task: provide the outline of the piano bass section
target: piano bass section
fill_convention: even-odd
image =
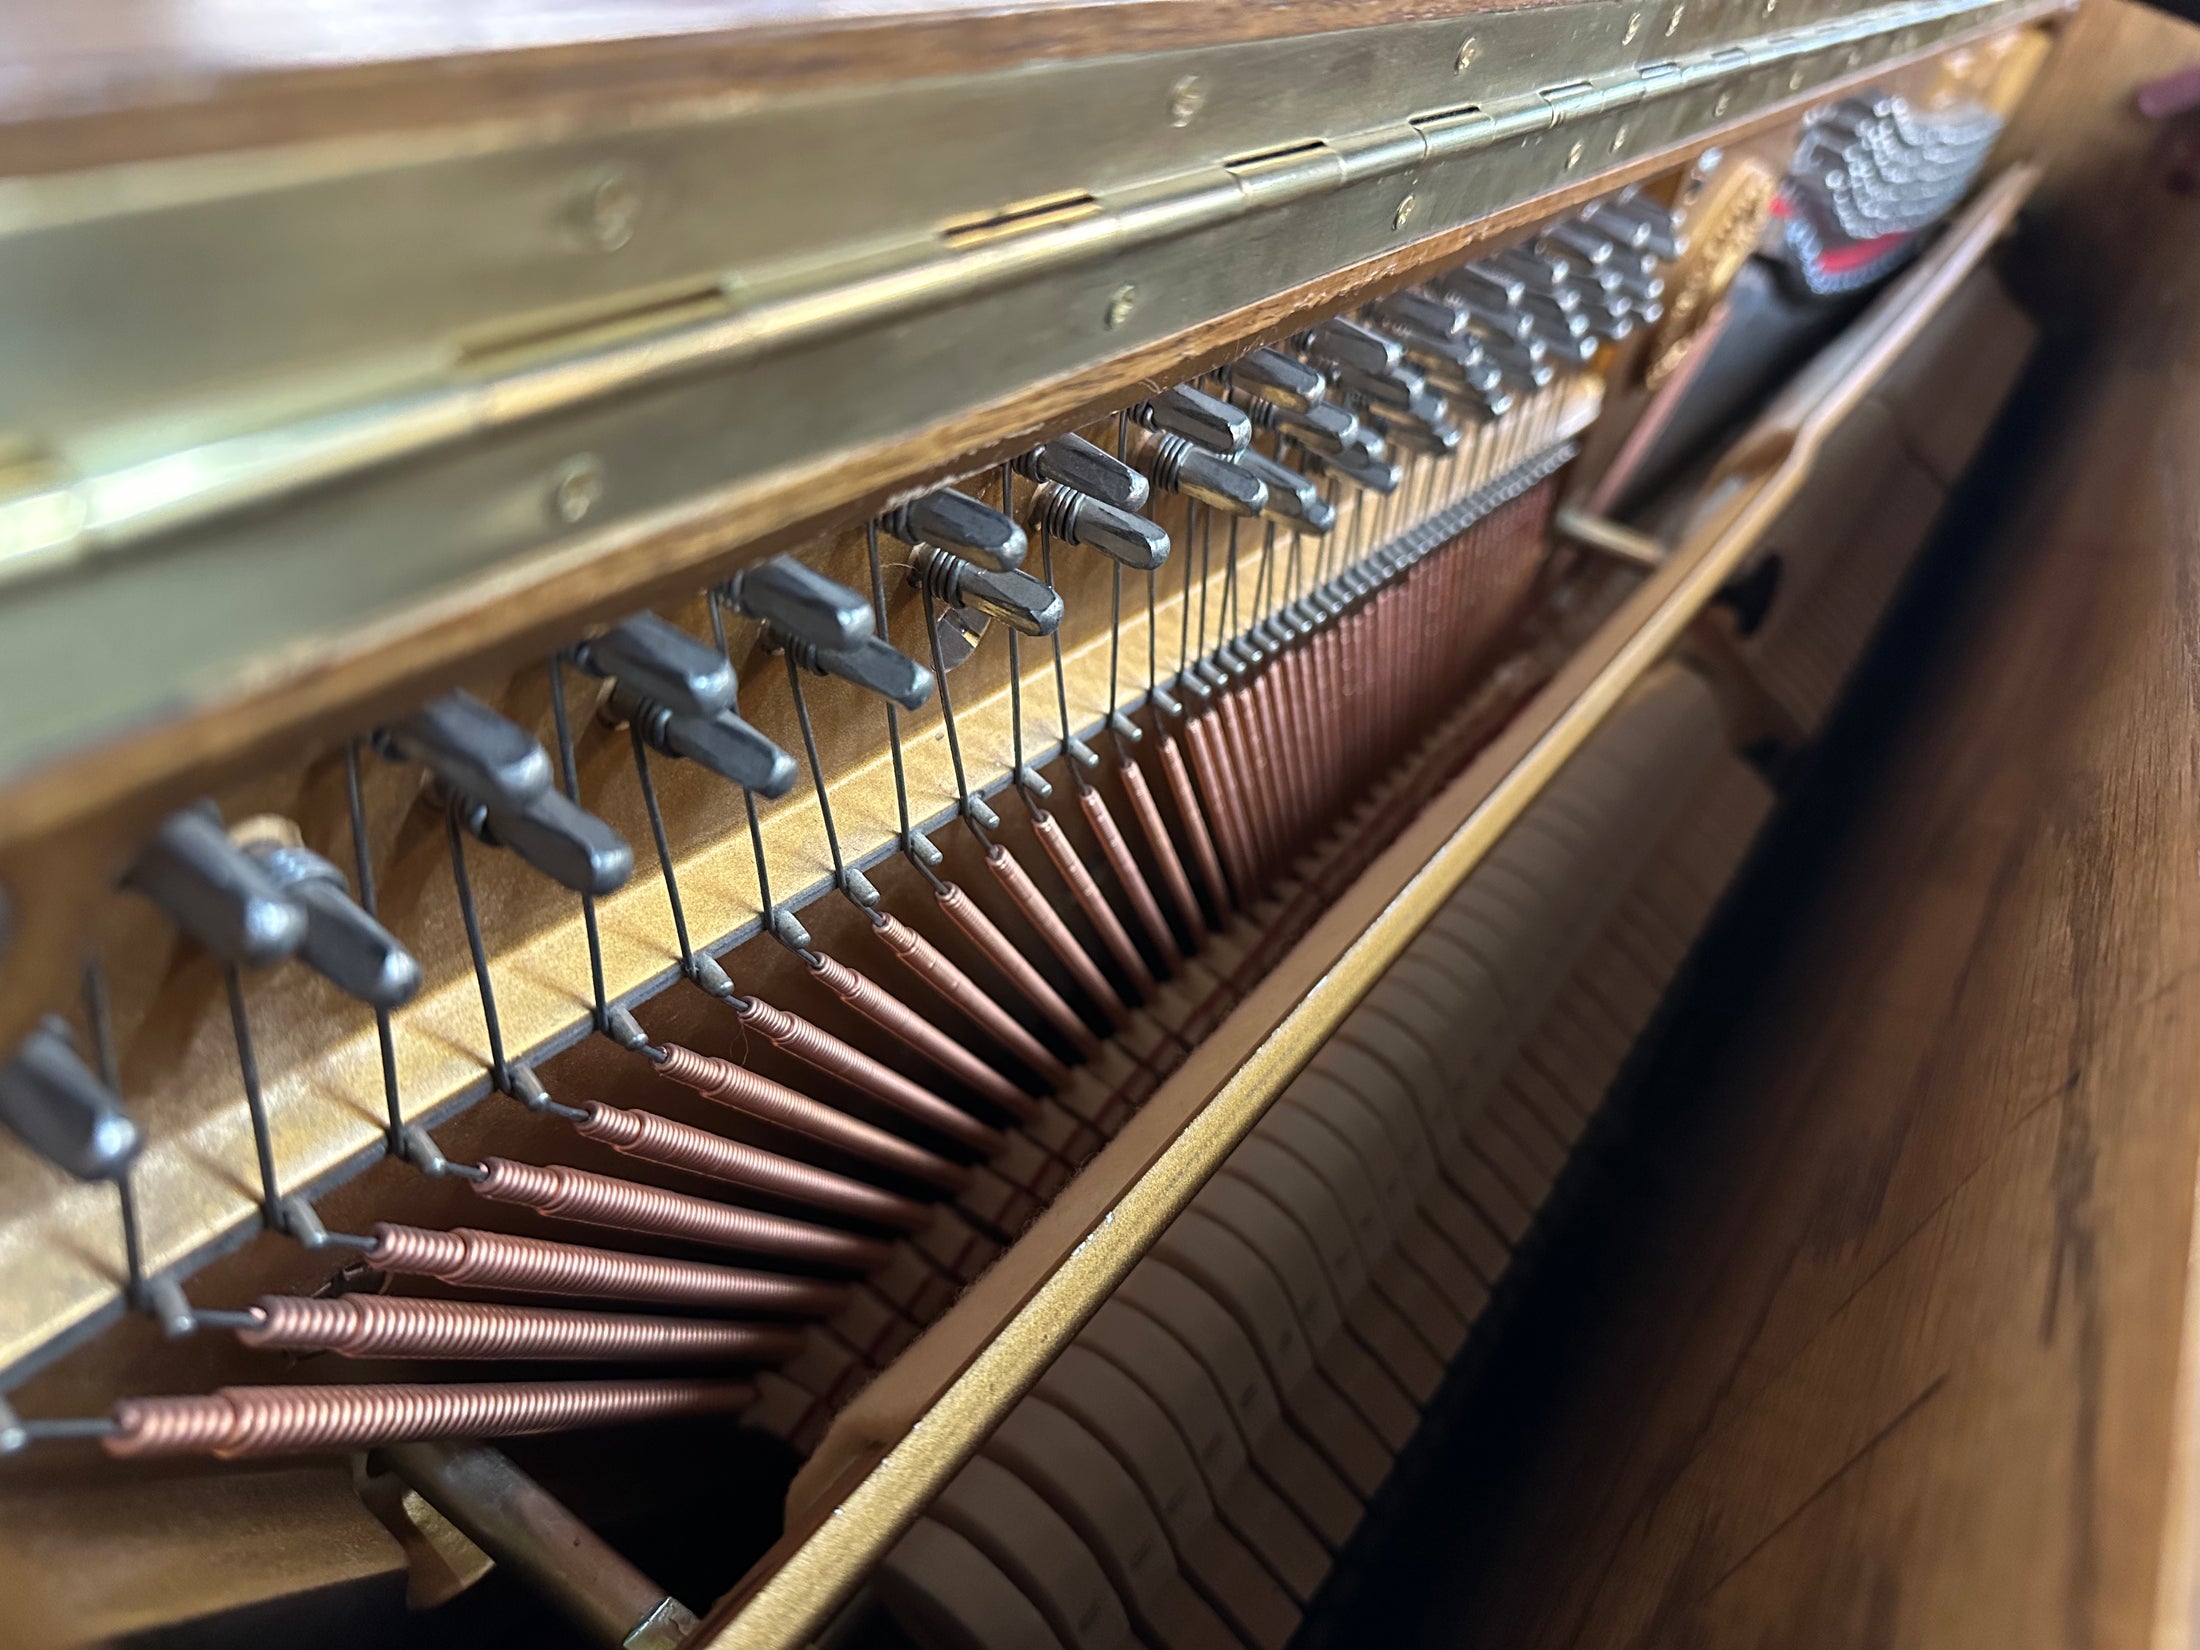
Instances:
[[[1419,183],[1391,205],[1387,250],[1299,288],[1266,276],[1256,213],[1176,374],[1102,358],[1078,399],[891,475],[807,478],[811,504],[765,535],[725,527],[691,579],[628,571],[589,533],[621,508],[621,475],[591,450],[557,464],[544,497],[608,581],[554,623],[498,617],[494,566],[466,590],[485,641],[474,664],[269,734],[180,806],[181,761],[92,834],[122,842],[84,922],[53,943],[54,890],[11,881],[16,1038],[1,1067],[1,1517],[55,1638],[148,1635],[351,1596],[357,1641],[466,1631],[471,1608],[614,1645],[860,1643],[1281,1648],[1393,1466],[1777,798],[1742,747],[1807,740],[2022,360],[2027,328],[1979,266],[2024,192],[1988,155],[2046,40],[2016,15],[1817,13],[1771,32],[1769,3],[1741,39],[1748,75],[1642,150],[1622,127],[1571,139],[1563,62],[1548,64],[1552,176],[1496,210],[1417,219]],[[1867,555],[1813,561],[1783,514],[1830,435],[1942,393],[1928,356],[1944,311],[2010,373],[1976,383],[1927,487]],[[1807,396],[1722,369],[1750,282],[1784,273]],[[1753,417],[1789,440],[1774,463],[1726,461],[1700,431]],[[963,394],[880,352],[873,372],[945,418]],[[1855,490],[1888,455],[1855,437],[1811,485]],[[157,554],[82,518],[63,559]],[[1679,6],[1620,18],[1624,44],[1681,33]],[[1171,106],[1196,133],[1206,82],[1183,73]],[[1128,326],[1148,295],[1121,280],[1103,325]],[[35,593],[58,544],[17,539]]]

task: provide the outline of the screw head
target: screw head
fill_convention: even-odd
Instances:
[[[1400,199],[1393,216],[1393,229],[1403,230],[1414,216],[1417,209],[1417,201],[1415,196],[1409,193]]]
[[[1731,93],[1723,91],[1717,95],[1714,103],[1713,110],[1715,117],[1724,117],[1730,109],[1732,100]]]
[[[570,458],[557,472],[551,494],[552,507],[559,518],[568,523],[577,524],[590,515],[602,498],[606,483],[605,468],[601,459],[593,453],[582,453]]]
[[[1623,33],[1623,44],[1632,44],[1639,36],[1643,23],[1642,14],[1638,12],[1629,14]]]
[[[1203,107],[1207,96],[1207,86],[1199,76],[1187,74],[1177,79],[1170,87],[1169,113],[1172,125],[1181,128],[1189,125]]]
[[[638,182],[625,172],[613,172],[597,180],[590,190],[586,201],[585,220],[588,233],[596,248],[607,252],[618,250],[632,240],[641,215],[643,196]]]
[[[1105,312],[1105,324],[1108,329],[1113,330],[1125,324],[1136,308],[1139,295],[1134,284],[1123,284],[1110,295]]]
[[[1610,151],[1615,154],[1620,152],[1627,140],[1629,133],[1628,128],[1622,124],[1614,133],[1610,143]]]
[[[1788,87],[1791,91],[1800,89],[1805,79],[1805,73],[1802,66],[1798,65],[1791,69],[1788,79]]]
[[[1682,23],[1685,11],[1685,4],[1676,4],[1670,13],[1665,28],[1665,35],[1669,38],[1676,34]]]
[[[1455,68],[1457,72],[1464,72],[1472,65],[1478,53],[1478,40],[1470,35],[1461,44],[1456,55]]]
[[[1585,144],[1577,139],[1570,147],[1566,161],[1566,169],[1571,170],[1579,166],[1585,154]]]

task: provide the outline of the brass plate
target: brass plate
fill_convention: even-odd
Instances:
[[[1863,8],[1826,0],[1697,0],[1668,8],[1599,0],[1302,37],[777,97],[756,88],[609,128],[500,127],[10,180],[0,191],[0,431],[23,479],[0,513],[0,651],[10,715],[0,727],[0,783],[82,748],[399,642],[471,593],[613,559],[663,575],[640,548],[680,524],[690,529],[792,471],[815,477],[807,505],[836,497],[833,457],[1024,391],[1372,257],[1392,253],[1854,74],[2042,9],[2037,0],[1909,0]],[[601,481],[575,531],[568,466],[585,454]],[[0,836],[54,822],[0,816]]]

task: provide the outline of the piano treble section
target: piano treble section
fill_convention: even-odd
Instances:
[[[0,1520],[79,1639],[238,1631],[346,1599],[345,1644],[517,1632],[615,1646],[1287,1646],[1566,1186],[1567,1177],[1998,406],[2031,339],[1988,265],[2036,175],[1993,154],[2054,19],[2033,0],[1746,5],[1178,16],[1147,4],[668,22],[664,37],[466,44],[420,18],[443,57],[315,63],[303,36],[199,43],[229,78],[191,104],[155,49],[116,44],[98,109],[0,111],[27,142],[0,244],[12,463],[0,473],[0,910]],[[1943,436],[1868,555],[1828,524],[1891,499],[1912,458],[1894,428]],[[1785,330],[1736,356],[1754,302]],[[67,109],[66,53],[32,51]]]

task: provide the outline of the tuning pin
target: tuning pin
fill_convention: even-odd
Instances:
[[[1519,274],[1507,271],[1492,261],[1468,265],[1439,278],[1435,284],[1441,290],[1463,299],[1470,299],[1499,308],[1510,307],[1519,303],[1527,290],[1526,283]]]
[[[179,811],[164,821],[122,881],[156,905],[175,925],[224,962],[239,966],[265,966],[293,954],[306,937],[308,917],[224,831],[217,811],[209,801]]]
[[[1568,220],[1551,226],[1538,237],[1538,248],[1551,247],[1562,251],[1571,263],[1600,267],[1611,261],[1616,250],[1610,238],[1598,233],[1577,220]]]
[[[1263,515],[1292,530],[1325,535],[1335,526],[1336,513],[1312,480],[1256,449],[1243,455],[1236,461],[1264,483],[1268,493]]]
[[[1572,275],[1583,266],[1583,260],[1566,255],[1563,250],[1539,242],[1533,245],[1525,243],[1508,248],[1487,260],[1488,266],[1501,274],[1516,278],[1529,290],[1539,290]]]
[[[1176,386],[1131,409],[1132,420],[1148,429],[1178,436],[1212,452],[1231,455],[1244,451],[1251,441],[1252,425],[1246,414],[1229,403],[1189,386]]]
[[[1063,604],[1055,589],[1021,572],[983,569],[929,544],[919,544],[913,557],[910,578],[952,608],[969,608],[998,619],[1025,636],[1042,637],[1054,634],[1062,618]]]
[[[1906,112],[1906,106],[1899,98],[1858,96],[1843,99],[1834,105],[1811,111],[1805,118],[1806,124],[1815,131],[1827,131],[1844,138],[1855,138],[1871,127],[1892,121],[1900,113]]]
[[[1375,421],[1389,439],[1401,448],[1431,456],[1446,456],[1456,450],[1463,438],[1458,426],[1450,420],[1448,406],[1439,396],[1416,397],[1417,405],[1390,413],[1377,412]]]
[[[1583,305],[1581,312],[1588,322],[1590,331],[1596,336],[1607,340],[1626,336],[1634,324],[1631,303],[1623,296],[1615,293]]]
[[[816,674],[832,676],[855,683],[913,712],[928,702],[935,684],[932,672],[874,634],[850,649],[832,650],[810,647],[792,639],[780,639],[798,664]]]
[[[1590,310],[1622,300],[1621,289],[1628,278],[1628,272],[1624,265],[1613,264],[1598,268],[1577,270],[1553,287],[1549,295],[1556,301],[1561,293],[1569,293],[1582,308]]]
[[[1252,421],[1261,428],[1274,430],[1299,445],[1313,451],[1335,452],[1351,439],[1358,427],[1357,416],[1349,408],[1326,401],[1303,410],[1292,410],[1279,404],[1247,396],[1246,404]]]
[[[1427,393],[1427,381],[1420,372],[1402,362],[1380,372],[1364,372],[1354,368],[1338,367],[1332,381],[1336,388],[1372,406],[1401,408],[1407,406],[1415,396]]]
[[[1141,572],[1161,566],[1171,549],[1169,535],[1158,524],[1056,482],[1046,482],[1035,492],[1030,505],[1030,521],[1069,543],[1099,550],[1124,566]]]
[[[1229,514],[1248,516],[1257,515],[1265,504],[1265,489],[1260,481],[1229,458],[1176,435],[1144,430],[1135,432],[1130,448],[1130,460],[1162,488]]]
[[[1351,368],[1365,372],[1380,372],[1399,363],[1402,354],[1396,341],[1359,322],[1339,317],[1323,322],[1304,337],[1305,348],[1317,359],[1338,368]]]
[[[375,733],[376,748],[393,760],[420,762],[450,788],[472,799],[507,810],[518,810],[553,787],[550,757],[528,733],[467,692],[452,691]]]
[[[35,1153],[77,1179],[87,1181],[120,1181],[141,1147],[141,1133],[109,1088],[76,1054],[66,1023],[49,1016],[31,1030],[13,1056],[0,1069],[0,1117]]]
[[[1484,337],[1483,342],[1484,353],[1511,380],[1541,387],[1550,383],[1555,376],[1555,369],[1548,357],[1549,351],[1539,342]]]
[[[1439,432],[1450,423],[1450,408],[1446,398],[1432,389],[1425,387],[1413,394],[1402,407],[1375,409],[1377,419],[1392,429],[1411,423],[1432,432]],[[1443,450],[1449,451],[1451,443],[1446,443]]]
[[[1513,409],[1515,402],[1509,390],[1504,387],[1501,376],[1499,384],[1487,389],[1475,392],[1469,403],[1484,421],[1493,421],[1502,418]]]
[[[498,809],[469,798],[452,798],[461,824],[484,843],[508,849],[536,870],[574,892],[601,897],[624,885],[632,870],[632,849],[612,828],[567,798],[562,791],[552,789],[519,810]]]
[[[1689,243],[1687,236],[1679,232],[1677,215],[1660,208],[1651,208],[1655,213],[1651,234],[1645,245],[1645,251],[1660,262],[1671,263],[1686,255]]]
[[[1143,509],[1150,497],[1150,487],[1146,478],[1121,460],[1080,436],[1070,434],[1052,439],[1011,461],[1016,472],[1036,481],[1057,483],[1118,509],[1133,512]]]
[[[1253,350],[1221,370],[1223,378],[1234,389],[1290,411],[1303,413],[1321,404],[1326,396],[1326,383],[1321,372],[1278,350],[1264,347]]]
[[[874,616],[868,600],[853,590],[823,576],[791,556],[780,555],[738,574],[725,586],[728,597],[741,613],[768,624],[783,637],[792,637],[817,649],[834,651],[854,649],[873,634]],[[634,683],[648,693],[647,683]]]
[[[1519,307],[1502,309],[1471,301],[1464,305],[1473,337],[1524,340],[1534,331],[1534,324],[1527,306],[1535,302],[1537,295],[1531,294]]]
[[[1440,339],[1456,339],[1466,330],[1466,318],[1461,309],[1439,297],[1426,292],[1404,291],[1386,296],[1373,306],[1376,318],[1387,327]]]
[[[1609,201],[1600,201],[1587,206],[1581,213],[1581,220],[1589,229],[1630,250],[1643,250],[1648,246],[1653,227],[1649,220],[1631,215]]]
[[[508,848],[559,884],[587,894],[606,894],[622,885],[632,870],[631,849],[615,832],[549,783],[549,758],[523,730],[466,693],[453,692],[401,722],[378,731],[374,742],[386,757],[420,761],[446,787],[462,823],[483,841]],[[531,783],[538,771],[544,783],[538,788]]]
[[[722,777],[768,798],[784,795],[800,776],[793,758],[763,734],[729,710],[706,717],[684,715],[651,700],[622,684],[615,687],[605,709],[610,716],[632,722],[647,745],[670,757],[692,761]]]
[[[1407,359],[1420,371],[1431,386],[1451,393],[1480,393],[1497,386],[1502,380],[1502,373],[1486,359],[1480,343],[1472,336],[1455,341],[1416,338],[1405,340]]]
[[[708,715],[733,704],[737,687],[734,670],[721,651],[654,614],[644,612],[623,621],[574,649],[575,662],[595,676],[617,678],[653,698],[688,714]]]
[[[1599,343],[1595,319],[1586,313],[1577,313],[1563,317],[1553,317],[1538,313],[1529,341],[1541,347],[1552,363],[1572,361],[1585,363],[1593,358]]]
[[[1011,572],[1022,564],[1028,547],[1025,533],[1009,516],[977,499],[951,488],[940,488],[882,516],[881,525],[888,533],[911,544],[932,544],[997,572]]]
[[[1353,444],[1336,454],[1313,454],[1314,460],[1320,467],[1362,489],[1386,495],[1396,490],[1402,479],[1402,469],[1366,446]]]
[[[1543,348],[1547,364],[1571,362],[1584,365],[1593,360],[1603,339],[1593,323],[1585,321],[1581,332],[1538,330],[1531,341]]]
[[[733,672],[719,651],[667,625],[668,633],[716,662],[726,688],[719,703],[698,711],[691,693],[664,700],[652,690],[667,654],[677,660],[683,650],[661,649],[638,675],[614,674],[604,713],[609,720],[633,722],[647,744],[669,756],[691,760],[766,796],[784,795],[799,775],[793,759],[731,710],[736,687]],[[606,826],[567,801],[566,806],[517,810],[486,809],[477,817],[478,835],[512,848],[553,878],[584,893],[606,892],[597,884],[621,885],[631,870],[631,851]],[[827,598],[813,586],[788,579],[765,579],[757,588],[770,592],[798,589],[814,614],[817,604],[861,607],[865,631],[869,626],[869,606],[830,581],[817,580],[835,595]],[[610,662],[599,654],[593,663],[600,669]]]
[[[422,982],[420,965],[384,927],[351,899],[348,881],[335,865],[298,843],[262,837],[243,843],[245,850],[278,888],[306,912],[307,930],[296,956],[350,995],[379,1009],[395,1009],[411,998]]]
[[[1591,319],[1577,299],[1568,294],[1569,303],[1562,305],[1546,295],[1536,294],[1526,300],[1520,312],[1530,319],[1529,329],[1516,336],[1548,339],[1552,337],[1578,338],[1591,329]]]

